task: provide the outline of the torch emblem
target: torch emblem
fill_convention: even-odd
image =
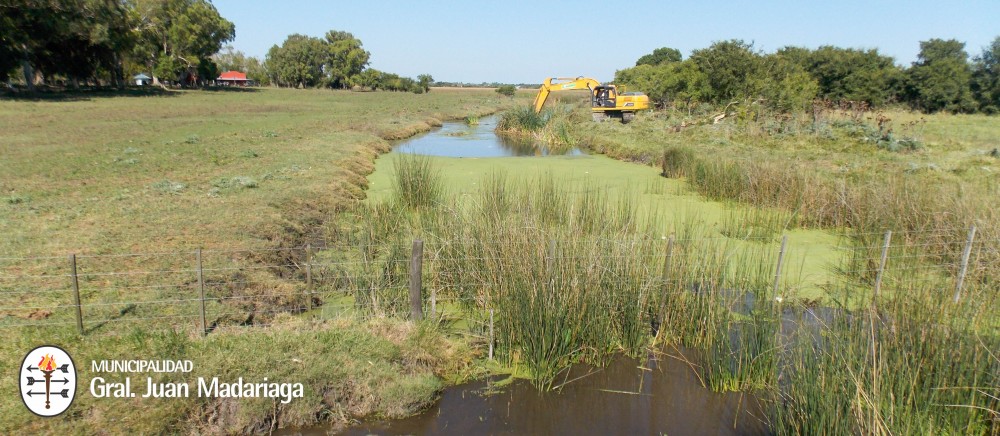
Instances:
[[[76,382],[76,370],[70,355],[60,348],[53,346],[42,346],[36,348],[27,354],[22,362],[19,383],[23,402],[29,410],[39,416],[48,417],[59,415],[67,409],[75,398]]]

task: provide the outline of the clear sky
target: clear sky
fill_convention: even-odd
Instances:
[[[789,44],[814,48],[825,44],[853,48],[878,48],[881,53],[895,57],[897,64],[908,65],[916,59],[920,41],[933,38],[956,39],[966,43],[966,51],[975,56],[1000,33],[1000,0],[912,0],[906,1],[862,0],[652,1],[525,1],[515,0],[422,2],[418,1],[214,0],[217,10],[236,25],[236,38],[231,45],[247,54],[263,58],[270,46],[280,45],[289,34],[297,33],[320,37],[331,29],[350,31],[371,54],[370,67],[411,77],[428,72],[438,81],[537,83],[550,76],[587,76],[610,82],[616,69],[632,66],[637,58],[663,45],[679,49],[686,59],[694,49],[709,47],[712,42],[736,38],[755,43],[755,47],[769,53]]]

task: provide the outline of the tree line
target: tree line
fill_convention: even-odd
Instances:
[[[0,4],[0,81],[7,81],[20,70],[29,89],[36,83],[63,81],[76,85],[83,82],[124,86],[133,74],[139,72],[151,73],[153,78],[195,84],[214,79],[217,70],[210,57],[221,49],[222,44],[235,38],[235,25],[221,16],[208,0],[7,0]]]
[[[368,68],[370,53],[363,49],[361,41],[349,32],[330,30],[322,39],[299,34],[289,35],[281,46],[275,45],[270,48],[263,62],[258,62],[261,66],[255,79],[276,86],[306,88],[326,87],[342,89],[349,88],[360,88],[372,90],[407,91],[417,93],[429,92],[433,77],[428,74],[422,74],[415,79]]]
[[[30,90],[37,84],[64,84],[74,87],[84,84],[124,87],[138,73],[150,74],[154,83],[171,83],[186,86],[203,86],[214,80],[221,71],[232,70],[242,71],[259,84],[292,87],[364,88],[423,93],[429,91],[433,78],[425,73],[414,79],[368,68],[370,53],[363,49],[361,41],[348,32],[332,30],[321,39],[297,34],[288,37],[281,46],[273,45],[264,60],[245,55],[224,44],[235,39],[235,25],[223,17],[209,0],[7,0],[0,3],[0,83],[20,77]]]
[[[881,54],[877,49],[859,49],[825,46],[814,49],[788,46],[766,55],[751,44],[741,40],[719,41],[704,49],[694,50],[688,59],[683,59],[680,51],[665,46],[637,59],[636,66],[617,71],[615,81],[646,92],[657,105],[691,108],[704,103],[720,105],[750,101],[759,102],[774,110],[789,112],[805,110],[815,100],[863,102],[872,106],[903,104],[925,112],[947,111],[957,113],[996,113],[1000,106],[1000,36],[971,60],[964,43],[954,40],[932,39],[920,42],[918,59],[908,67],[898,66],[892,57]]]

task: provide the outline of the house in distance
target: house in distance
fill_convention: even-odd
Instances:
[[[136,86],[146,86],[150,85],[152,78],[144,73],[142,73],[132,76]]]
[[[253,86],[253,81],[248,79],[245,73],[234,71],[226,71],[219,76],[215,81],[217,86]]]

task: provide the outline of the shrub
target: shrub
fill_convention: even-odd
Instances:
[[[513,97],[516,93],[516,87],[512,85],[502,85],[496,89],[496,93],[509,97]]]

